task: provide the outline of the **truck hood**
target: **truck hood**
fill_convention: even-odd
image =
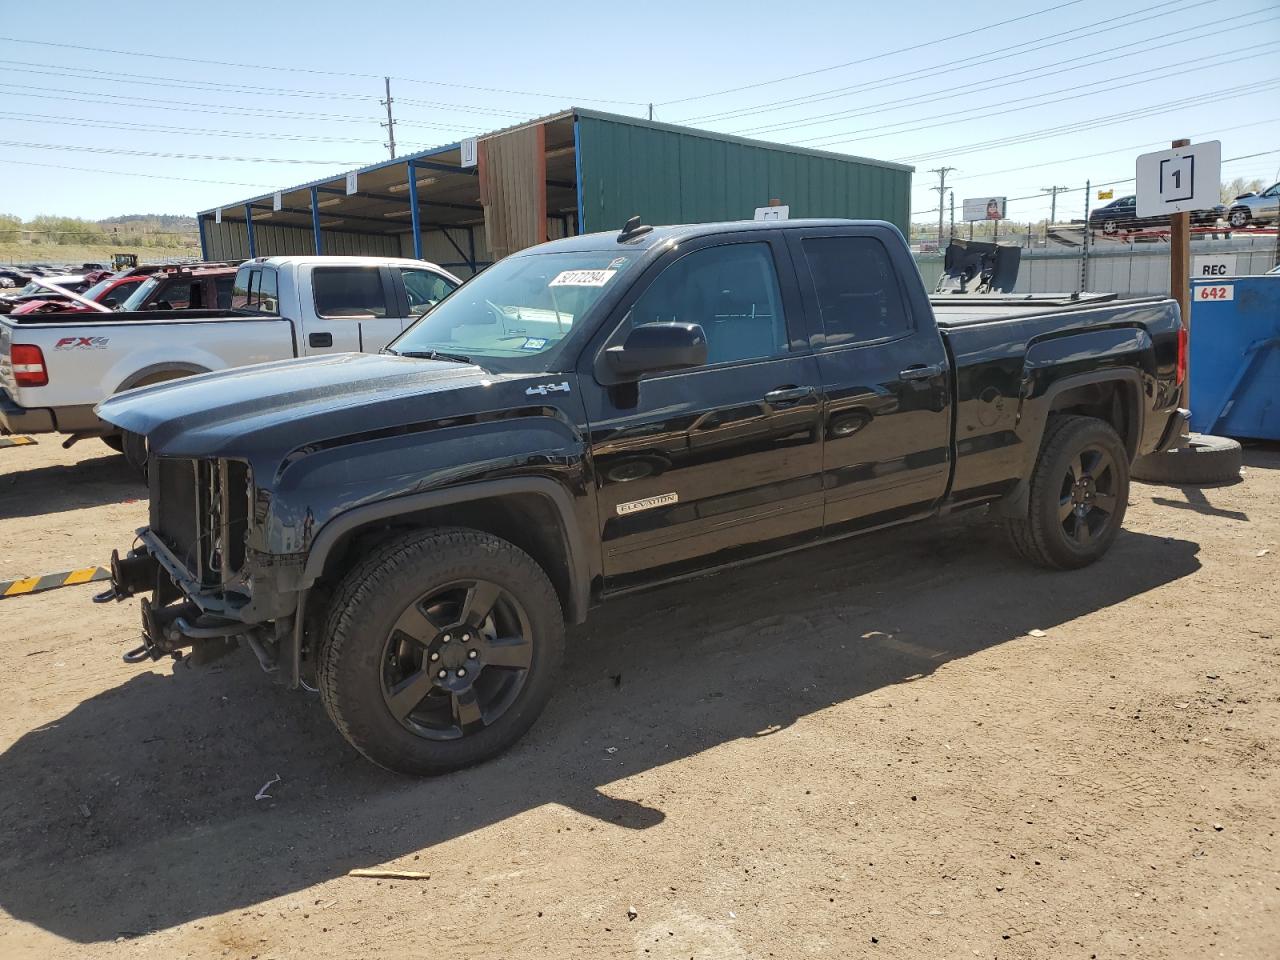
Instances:
[[[490,386],[511,377],[487,372],[471,364],[372,354],[340,354],[287,360],[230,369],[122,392],[100,403],[95,410],[102,419],[125,430],[147,436],[150,450],[161,455],[201,457],[231,455],[253,458],[258,453],[286,454],[289,450],[342,436],[465,412],[487,405],[479,396],[447,403],[431,402],[430,397]]]

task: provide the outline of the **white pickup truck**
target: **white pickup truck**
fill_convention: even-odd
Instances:
[[[462,283],[440,267],[419,260],[369,257],[286,256],[257,258],[243,263],[236,274],[230,310],[151,310],[0,317],[0,433],[62,432],[72,434],[67,443],[89,436],[99,436],[140,468],[145,462],[145,445],[97,418],[93,406],[120,391],[203,372],[300,356],[349,352],[377,352],[428,309]]]

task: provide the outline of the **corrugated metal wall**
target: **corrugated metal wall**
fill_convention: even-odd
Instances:
[[[1107,249],[1090,252],[1084,289],[1093,292],[1111,292],[1127,296],[1168,295],[1170,283],[1170,257],[1166,245],[1146,249]],[[1070,293],[1080,291],[1080,254],[1075,251],[1031,251],[1023,250],[1014,293]],[[1235,273],[1240,276],[1263,274],[1274,262],[1274,251],[1268,244],[1231,249],[1224,243],[1216,241],[1192,241],[1192,257],[1204,254],[1225,253],[1235,257]],[[932,290],[942,272],[943,260],[934,253],[914,257],[927,289]]]
[[[790,206],[790,217],[845,217],[888,220],[905,231],[909,221],[911,172],[866,163],[761,146],[678,130],[645,121],[625,121],[578,114],[578,141],[584,232],[617,229],[632,215],[640,215],[646,223],[662,224],[751,219],[754,210],[775,197]]]
[[[314,253],[313,235],[311,229],[258,223],[254,222],[255,254],[261,256],[284,255],[309,255]],[[398,236],[322,230],[321,234],[325,255],[343,255],[400,256],[400,245]],[[205,222],[205,234],[208,259],[243,259],[249,256],[246,226],[243,221],[228,221],[218,224],[208,218]]]

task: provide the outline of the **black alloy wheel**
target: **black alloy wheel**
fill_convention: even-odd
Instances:
[[[1129,495],[1129,458],[1124,443],[1111,424],[1093,417],[1056,413],[1050,417],[1037,459],[1030,475],[1026,515],[1006,518],[1005,526],[1013,546],[1028,561],[1051,569],[1076,569],[1094,562],[1108,551],[1121,529]]]
[[[1058,515],[1064,531],[1071,541],[1083,547],[1107,532],[1116,508],[1117,471],[1112,453],[1098,445],[1091,445],[1083,450],[1071,460],[1061,485]]]
[[[564,647],[564,620],[559,597],[545,570],[522,549],[492,534],[469,528],[432,528],[407,533],[370,550],[335,587],[323,636],[318,638],[317,680],[324,708],[344,737],[364,756],[385,768],[412,775],[441,774],[488,760],[511,746],[532,726],[554,690]]]
[[[419,597],[402,612],[386,638],[382,675],[382,693],[388,709],[399,723],[415,735],[433,740],[453,740],[497,721],[510,707],[523,687],[532,663],[533,643],[529,617],[517,599],[508,591],[488,580],[478,579],[445,584]]]

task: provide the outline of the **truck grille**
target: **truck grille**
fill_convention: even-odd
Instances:
[[[215,586],[229,581],[243,568],[245,556],[245,539],[248,529],[250,496],[248,467],[239,461],[154,457],[149,467],[151,529],[183,565],[191,576],[207,586]]]

